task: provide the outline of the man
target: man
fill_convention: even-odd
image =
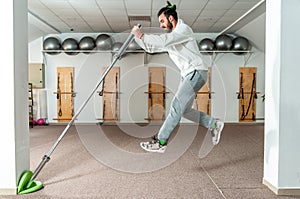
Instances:
[[[140,143],[141,147],[146,151],[164,153],[167,147],[167,143],[170,136],[175,127],[179,123],[182,116],[207,128],[211,131],[213,145],[219,144],[219,142],[224,123],[211,117],[205,113],[192,109],[193,101],[196,93],[205,83],[207,79],[207,67],[204,66],[201,59],[198,47],[197,42],[193,36],[193,32],[191,28],[178,18],[176,10],[176,5],[172,5],[167,1],[168,5],[160,9],[157,15],[159,20],[160,27],[168,32],[160,35],[145,34],[136,26],[134,26],[131,32],[135,35],[136,42],[145,50],[150,53],[167,51],[171,59],[177,66],[180,70],[181,74],[181,80],[177,91],[172,101],[170,109],[167,117],[159,131],[158,136],[153,141]]]

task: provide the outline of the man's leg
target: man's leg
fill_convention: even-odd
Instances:
[[[170,135],[176,126],[187,109],[191,109],[190,107],[193,101],[195,96],[195,92],[196,92],[205,84],[207,76],[207,72],[205,71],[195,71],[190,73],[182,79],[177,91],[172,101],[169,113],[160,130],[158,135],[158,139],[163,142],[167,142],[168,139]]]

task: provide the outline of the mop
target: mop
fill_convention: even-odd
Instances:
[[[134,38],[134,35],[131,33],[126,40],[117,53],[113,56],[113,60],[110,65],[106,70],[100,80],[86,100],[80,107],[77,112],[72,118],[67,125],[59,137],[50,150],[47,154],[43,156],[42,160],[34,172],[28,170],[23,172],[19,181],[17,189],[17,193],[20,194],[24,194],[34,192],[40,190],[43,186],[42,182],[38,181],[35,181],[35,180],[37,176],[45,165],[50,159],[51,154],[52,154],[60,142],[74,122],[92,97],[95,92],[103,81],[104,79],[116,62],[116,61],[120,59],[127,48]],[[142,28],[140,24],[136,25],[140,28]]]

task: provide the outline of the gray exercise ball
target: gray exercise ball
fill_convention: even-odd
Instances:
[[[132,50],[132,51],[136,50],[140,50],[141,48],[136,42],[134,39],[128,46],[127,50]]]
[[[122,47],[123,43],[119,42],[115,42],[112,47],[112,51],[114,52],[118,52],[118,50]]]
[[[221,34],[223,35],[219,35],[215,40],[215,46],[217,50],[230,50],[232,46],[232,38],[229,36],[225,34]]]
[[[98,50],[111,50],[113,43],[113,42],[110,36],[106,34],[100,34],[96,39],[95,44],[96,42],[96,46]]]
[[[115,42],[112,47],[113,57],[117,52],[118,54],[118,52],[122,46],[124,44],[120,42]],[[125,53],[124,51],[123,56]]]
[[[64,40],[62,44],[62,47],[66,54],[71,55],[75,55],[79,53],[77,52],[67,52],[70,51],[78,50],[78,42],[74,39],[72,38],[68,38]]]
[[[95,47],[95,42],[94,38],[93,38],[89,36],[86,36],[82,38],[79,42],[79,48],[80,50],[89,51],[93,50]],[[90,53],[88,52],[83,52],[86,53]]]
[[[46,38],[43,42],[43,49],[46,50],[61,50],[61,45],[59,39],[58,39],[54,37],[50,37]],[[58,52],[47,52],[48,54],[52,54],[52,55],[60,53]]]
[[[249,50],[250,46],[248,39],[247,39],[244,37],[239,36],[237,37],[233,40],[233,45],[232,50],[235,51],[245,51]],[[239,55],[245,54],[245,52],[234,52],[234,54]]]
[[[199,42],[199,49],[202,55],[203,54],[205,55],[209,54],[213,54],[213,52],[202,52],[205,51],[213,51],[215,49],[215,45],[213,40],[208,38],[206,38],[204,39]]]

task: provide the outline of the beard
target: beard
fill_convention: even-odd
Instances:
[[[168,18],[167,28],[166,26],[166,32],[168,33],[172,32],[173,26],[171,22],[170,22]]]

